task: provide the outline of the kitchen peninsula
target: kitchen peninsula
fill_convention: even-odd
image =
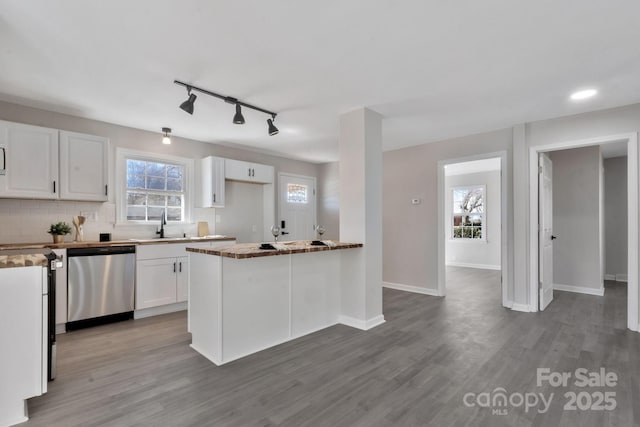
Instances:
[[[359,256],[363,245],[358,243],[327,242],[330,246],[312,246],[309,241],[297,241],[276,245],[277,249],[259,249],[260,244],[241,244],[211,248],[187,248],[189,255],[190,281],[188,318],[192,341],[191,347],[216,364],[220,365],[273,346],[339,323],[350,323],[342,318],[341,304],[350,276],[350,257]]]

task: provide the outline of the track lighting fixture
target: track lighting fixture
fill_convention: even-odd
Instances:
[[[190,114],[193,114],[194,107],[194,103],[196,99],[196,95],[191,93],[192,91],[197,91],[222,100],[230,104],[234,104],[236,111],[233,120],[233,124],[244,124],[245,120],[241,111],[241,107],[245,107],[270,115],[272,118],[267,120],[268,126],[268,132],[270,136],[276,135],[280,132],[273,123],[277,115],[277,113],[249,104],[243,102],[233,97],[225,96],[176,80],[173,83],[186,87],[189,95],[188,99],[180,105],[181,109]]]
[[[272,119],[268,119],[267,121],[268,125],[268,134],[271,136],[273,136],[279,133],[279,131],[277,127],[273,124],[273,120]],[[273,116],[273,119],[275,119],[275,116]]]
[[[167,145],[171,144],[171,137],[170,139],[171,128],[165,127],[163,127],[162,130],[163,134],[162,141],[163,144]]]
[[[191,87],[187,85],[188,98],[187,100],[183,102],[180,106],[181,109],[190,114],[193,114],[194,108],[194,103],[197,97],[196,95],[191,93]]]
[[[238,104],[236,104],[235,109],[236,107],[236,112],[233,119],[233,123],[236,124],[244,124],[245,122],[245,120],[241,112],[241,106]]]

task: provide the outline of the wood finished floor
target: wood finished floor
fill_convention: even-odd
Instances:
[[[88,329],[59,336],[59,371],[47,394],[29,401],[31,419],[21,427],[124,426],[568,426],[633,426],[640,420],[640,335],[626,330],[626,286],[607,282],[604,298],[556,291],[554,301],[544,313],[520,313],[501,308],[498,272],[450,267],[446,299],[384,289],[385,324],[366,332],[338,325],[217,368],[189,347],[185,312]],[[612,411],[563,411],[564,392],[576,387],[554,389],[536,386],[536,369],[540,366],[563,372],[582,367],[592,370],[604,367],[617,373],[620,378],[614,389],[588,389],[616,392],[617,408]],[[555,393],[550,410],[542,415],[534,409],[508,408],[508,415],[493,415],[488,408],[466,407],[463,402],[464,393],[490,392],[501,386],[509,392]]]

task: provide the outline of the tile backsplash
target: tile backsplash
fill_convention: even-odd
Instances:
[[[114,203],[60,201],[50,200],[34,200],[0,199],[0,244],[15,243],[30,243],[51,242],[51,237],[47,232],[50,224],[64,221],[71,225],[73,216],[84,215],[87,219],[83,229],[85,241],[98,241],[100,233],[111,233],[113,240],[132,238],[153,238],[158,224],[142,225],[116,225],[116,209]],[[176,225],[168,224],[165,228],[165,234],[169,237],[176,237],[184,235],[193,236],[197,235],[197,227],[195,223],[199,221],[208,221],[210,234],[215,234],[215,209],[203,209],[195,208],[194,213],[194,223]],[[65,237],[65,241],[73,241],[75,236],[73,232]]]

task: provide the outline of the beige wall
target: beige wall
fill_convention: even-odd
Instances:
[[[323,164],[319,166],[318,186],[318,224],[325,226],[326,230],[324,237],[328,239],[333,239],[337,240],[339,237],[339,188],[340,184],[339,179],[339,162],[332,162]]]
[[[512,132],[510,128],[492,132],[469,136],[402,149],[385,152],[383,159],[383,281],[392,283],[437,291],[438,234],[437,221],[438,216],[437,195],[437,183],[438,161],[460,159],[470,156],[506,151],[511,159]],[[422,203],[418,205],[411,205],[412,198],[422,198]],[[511,182],[511,167],[506,170],[508,182]],[[506,190],[510,195],[510,187]]]
[[[285,172],[317,177],[320,169],[319,165],[251,151],[181,138],[173,136],[171,145],[162,145],[160,130],[153,132],[27,107],[0,101],[0,120],[5,120],[108,137],[110,141],[110,188],[115,188],[114,173],[115,167],[114,154],[117,147],[197,159],[211,155],[271,165],[275,167],[275,177],[280,172]],[[115,238],[136,237],[152,237],[156,226],[114,226],[115,216],[115,200],[112,193],[107,203],[83,203],[63,201],[44,201],[0,199],[0,243],[49,241],[50,237],[46,232],[50,223],[60,221],[71,222],[71,217],[82,212],[97,212],[97,221],[89,221],[85,227],[85,240],[96,240],[99,232],[111,232]],[[255,197],[255,192],[245,190],[256,188],[232,185],[230,191],[242,191],[231,195],[231,203],[228,208],[212,209],[195,209],[193,221],[209,221],[211,233],[217,228],[225,233],[229,231],[242,232],[245,238],[263,240],[259,237],[252,237],[252,227],[258,220],[259,210],[253,210],[254,217],[247,218],[246,206],[253,204],[247,201],[239,202],[240,197]],[[195,224],[175,226],[168,226],[167,235],[195,234]],[[220,222],[215,224],[215,212],[220,215]],[[239,210],[243,210],[242,215],[238,215]]]
[[[627,211],[627,156],[604,159],[604,178],[605,184],[604,195],[605,201],[604,205],[605,209],[605,274],[627,280],[627,258],[628,254],[627,247],[628,242]]]
[[[599,290],[602,286],[602,275],[600,269],[600,223],[599,180],[600,151],[598,146],[594,146],[551,152],[549,156],[553,163],[553,235],[558,236],[553,245],[553,284]]]

